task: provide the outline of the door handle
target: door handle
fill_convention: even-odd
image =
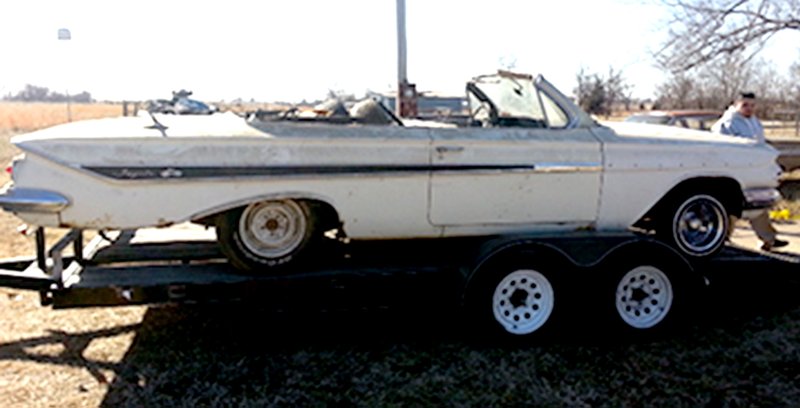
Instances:
[[[453,146],[444,145],[440,146],[436,146],[436,149],[435,147],[436,152],[440,154],[449,153],[455,153],[464,151],[464,147],[462,146]]]

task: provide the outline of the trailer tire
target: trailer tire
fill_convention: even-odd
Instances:
[[[632,245],[612,253],[600,266],[603,282],[596,286],[601,292],[599,309],[605,316],[599,321],[612,322],[613,332],[636,338],[657,336],[665,332],[680,327],[689,316],[699,291],[702,286],[702,279],[677,252],[652,242],[648,244]]]
[[[466,321],[477,322],[471,328],[480,337],[487,335],[491,338],[513,341],[525,341],[544,338],[550,333],[561,312],[561,306],[556,300],[561,293],[561,277],[558,273],[564,266],[564,262],[553,262],[551,258],[538,257],[534,254],[517,254],[481,264],[468,279],[464,298]]]
[[[310,251],[321,238],[320,222],[313,205],[306,201],[286,199],[258,202],[226,212],[218,217],[216,222],[217,238],[222,251],[233,266],[242,271],[264,273],[273,273],[284,267],[296,264],[303,260],[300,255]]]

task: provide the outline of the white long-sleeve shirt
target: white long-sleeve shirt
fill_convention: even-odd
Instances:
[[[730,106],[723,115],[711,128],[711,132],[741,137],[750,138],[755,140],[760,143],[766,143],[763,126],[760,122],[753,114],[749,119],[740,114],[734,106]]]

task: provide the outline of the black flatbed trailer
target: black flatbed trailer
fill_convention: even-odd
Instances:
[[[361,305],[410,304],[434,301],[453,306],[461,304],[477,265],[492,253],[500,253],[511,247],[540,247],[564,255],[570,265],[568,273],[577,278],[570,280],[579,292],[602,284],[597,278],[603,274],[604,262],[621,248],[647,244],[656,248],[653,257],[671,256],[666,251],[657,256],[662,245],[645,236],[632,233],[608,234],[585,232],[556,235],[517,235],[477,239],[452,239],[343,243],[332,241],[326,254],[317,261],[275,273],[245,274],[232,267],[222,255],[212,232],[196,228],[176,231],[168,229],[117,232],[115,236],[99,235],[84,245],[83,233],[75,229],[45,251],[43,230],[37,230],[37,257],[0,260],[0,286],[39,291],[42,304],[58,309],[67,308],[175,303],[256,302],[262,305],[291,305],[333,304],[356,307]],[[776,254],[758,253],[728,244],[718,255],[706,260],[689,260],[679,257],[704,286],[714,285],[715,280],[769,274],[792,278],[799,275],[800,256],[788,253]]]

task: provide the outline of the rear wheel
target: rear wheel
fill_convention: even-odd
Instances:
[[[674,251],[654,242],[620,249],[600,265],[603,281],[595,299],[599,299],[600,304],[598,310],[602,310],[605,315],[604,321],[610,321],[617,332],[637,336],[649,336],[677,326],[681,319],[689,317],[689,312],[702,286],[702,278]]]
[[[661,323],[669,314],[672,309],[674,294],[671,281],[666,272],[653,265],[641,265],[628,270],[617,282],[615,296],[615,306],[618,314],[622,321],[633,329],[650,329]]]
[[[528,335],[542,328],[547,322],[554,308],[555,298],[552,285],[547,277],[539,271],[531,269],[518,269],[506,275],[500,282],[496,284],[492,298],[492,310],[495,321],[507,332],[514,335]]]
[[[715,254],[722,248],[728,235],[730,226],[730,216],[724,205],[714,196],[706,194],[685,194],[678,197],[667,206],[668,210],[661,216],[662,220],[656,232],[665,240],[685,254],[695,257],[703,257]]]
[[[248,271],[257,271],[295,263],[299,255],[309,250],[312,243],[320,237],[319,224],[317,217],[311,205],[305,201],[285,200],[274,200],[255,203],[225,213],[217,219],[217,235],[222,251],[236,268]]]
[[[542,337],[550,331],[555,317],[560,311],[556,293],[560,289],[557,273],[566,274],[559,268],[559,263],[549,262],[534,256],[524,256],[509,260],[494,262],[481,266],[470,278],[465,297],[465,303],[468,321],[474,321],[477,335],[489,334],[493,337],[509,340],[523,340]]]

